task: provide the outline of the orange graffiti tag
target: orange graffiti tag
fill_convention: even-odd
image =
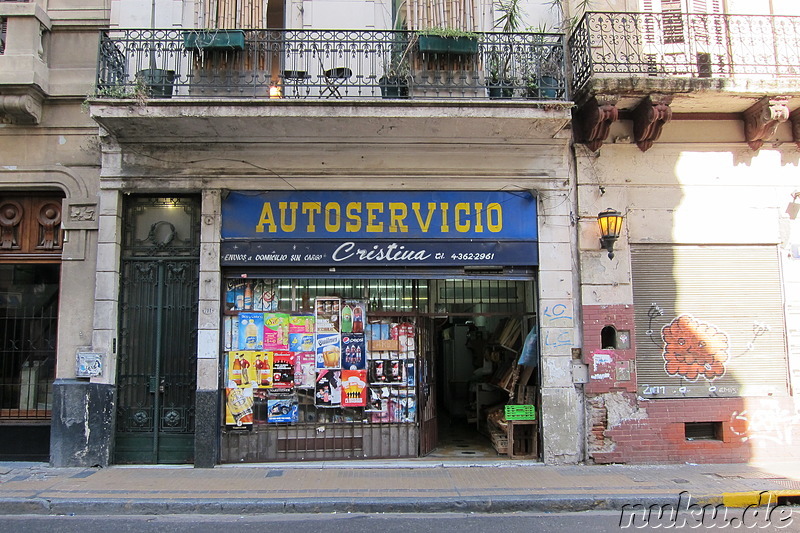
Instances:
[[[695,381],[701,376],[710,381],[720,377],[725,374],[727,362],[729,358],[729,342],[727,334],[711,324],[701,322],[689,315],[679,315],[669,324],[663,327],[661,332],[664,343],[663,354],[666,374],[680,376],[690,381]]]

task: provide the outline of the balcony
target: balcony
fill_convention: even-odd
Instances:
[[[572,116],[565,71],[565,42],[562,34],[514,33],[473,34],[466,43],[446,38],[444,43],[413,32],[344,30],[143,30],[110,30],[102,33],[95,91],[88,101],[92,118],[120,143],[235,142],[245,137],[283,143],[334,142],[418,142],[447,143],[457,139],[464,143],[564,143],[558,137]]]
[[[568,100],[564,63],[564,43],[562,34],[506,33],[484,33],[467,40],[465,49],[455,38],[439,39],[438,43],[430,36],[398,31],[252,30],[124,30],[104,32],[101,37],[96,96],[115,98],[143,95],[149,98],[184,98],[329,99],[493,99],[531,102]]]
[[[723,119],[740,115],[746,124],[748,141],[758,143],[778,121],[797,120],[800,94],[800,17],[708,14],[591,12],[585,15],[571,36],[569,46],[573,75],[571,88],[578,105],[578,131],[584,131],[583,141],[598,141],[602,120],[614,120],[618,113],[630,113],[630,118],[657,121],[639,124],[639,129],[661,131],[656,122],[665,123],[674,114],[714,114]],[[647,149],[652,143],[645,139],[640,148]],[[659,135],[656,131],[650,131],[651,141]]]

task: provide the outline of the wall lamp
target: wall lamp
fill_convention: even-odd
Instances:
[[[609,208],[598,214],[597,219],[601,234],[600,240],[601,242],[601,247],[607,250],[609,259],[613,259],[614,255],[613,248],[621,232],[623,220],[623,215],[617,211]]]

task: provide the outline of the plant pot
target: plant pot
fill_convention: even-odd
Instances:
[[[244,31],[240,30],[205,30],[203,31],[187,31],[183,32],[183,40],[185,49],[190,50],[244,50],[245,38]]]
[[[478,41],[477,37],[447,37],[436,35],[419,35],[418,42],[420,52],[451,54],[455,55],[462,54],[476,54],[478,51]]]
[[[505,99],[512,98],[514,91],[513,82],[509,81],[493,81],[489,80],[487,83],[487,88],[490,99]]]
[[[541,76],[539,80],[539,85],[541,98],[551,99],[555,99],[560,96],[559,81],[557,78],[550,76]]]
[[[381,89],[381,93],[382,97],[387,99],[392,98],[409,98],[409,88],[407,79],[393,76],[388,77],[383,75],[379,80],[379,84]]]
[[[147,91],[147,96],[155,98],[170,98],[172,95],[175,72],[171,70],[159,69],[145,69],[137,72],[136,77],[137,83],[142,83],[145,87]]]

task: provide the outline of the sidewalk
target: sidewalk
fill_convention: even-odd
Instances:
[[[800,464],[779,463],[755,465],[741,464],[707,465],[688,464],[659,466],[597,465],[546,466],[529,462],[486,462],[399,460],[387,461],[329,462],[222,465],[212,469],[196,469],[189,466],[116,466],[105,468],[52,468],[43,463],[0,463],[0,514],[245,514],[287,512],[477,512],[612,510],[635,504],[677,504],[680,493],[688,492],[694,502],[747,506],[762,491],[775,491],[797,503],[800,492]],[[735,499],[728,493],[745,493],[748,497]]]

